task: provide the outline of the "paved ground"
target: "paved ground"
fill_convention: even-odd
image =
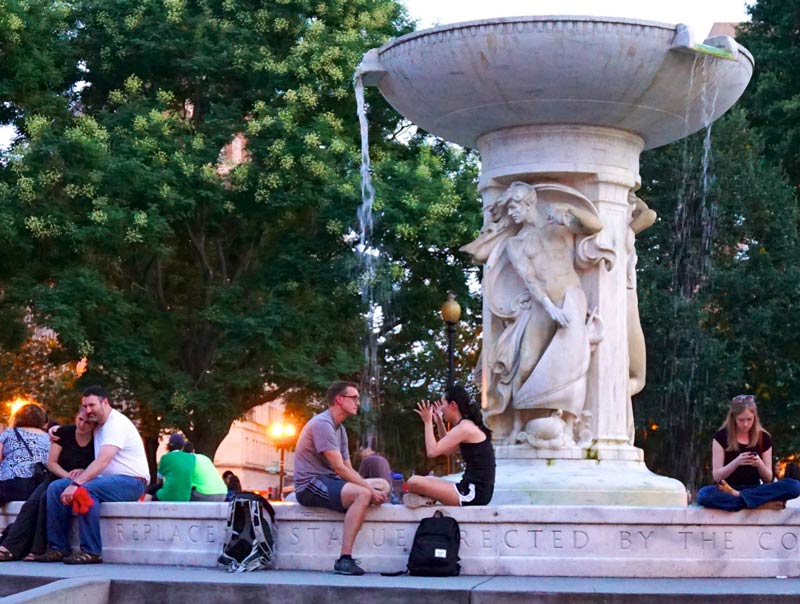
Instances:
[[[91,566],[70,567],[62,564],[44,564],[13,562],[0,564],[0,597],[45,585],[61,579],[93,579],[112,582],[108,601],[114,604],[141,602],[198,603],[232,603],[323,604],[400,603],[447,604],[554,603],[585,604],[704,603],[723,602],[727,604],[751,603],[768,604],[800,602],[800,579],[659,579],[484,577],[465,576],[446,578],[392,577],[370,574],[360,577],[345,577],[328,573],[304,571],[263,571],[235,574],[214,570],[178,567],[106,564]]]

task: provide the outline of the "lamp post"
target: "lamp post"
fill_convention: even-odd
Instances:
[[[280,454],[279,469],[279,478],[278,499],[283,501],[283,492],[285,472],[285,450],[293,446],[296,433],[296,428],[293,424],[283,421],[274,423],[269,427],[268,434],[275,448],[279,450]]]
[[[454,338],[456,330],[456,326],[460,319],[461,309],[460,305],[456,302],[454,293],[449,293],[447,299],[443,304],[441,308],[441,316],[447,327],[448,351],[448,372],[447,387],[453,386],[454,382]]]
[[[443,304],[441,308],[441,316],[446,325],[447,338],[448,344],[448,369],[447,386],[448,388],[454,385],[454,338],[456,330],[456,326],[460,319],[461,309],[460,305],[456,302],[454,293],[448,293],[447,299]],[[450,474],[455,464],[454,455],[452,453],[446,457],[446,468],[447,474]],[[450,428],[449,423],[447,428]]]

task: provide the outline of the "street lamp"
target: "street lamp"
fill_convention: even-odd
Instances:
[[[454,293],[449,293],[447,299],[443,304],[441,308],[441,316],[447,327],[448,349],[448,375],[447,386],[451,387],[454,383],[454,338],[456,330],[456,326],[460,319],[461,309],[460,305],[456,302]]]
[[[278,499],[283,501],[283,492],[285,472],[285,450],[293,446],[296,435],[296,428],[293,424],[286,422],[276,422],[269,427],[268,434],[275,448],[279,450],[280,454]]]

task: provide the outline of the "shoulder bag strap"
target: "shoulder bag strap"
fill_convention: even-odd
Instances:
[[[34,459],[34,456],[29,446],[24,439],[20,434],[17,427],[14,427],[13,429],[15,433],[16,437],[23,445],[27,451],[32,460]]]

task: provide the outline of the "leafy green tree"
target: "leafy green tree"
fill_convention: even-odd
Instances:
[[[212,453],[232,422],[251,407],[280,396],[299,412],[333,379],[357,377],[363,364],[364,307],[358,296],[352,230],[359,199],[359,145],[351,76],[364,51],[411,29],[399,5],[389,0],[315,0],[170,2],[113,0],[77,3],[71,16],[72,48],[80,59],[70,75],[77,95],[73,116],[65,123],[44,109],[22,107],[24,137],[8,155],[0,177],[0,208],[8,208],[5,238],[14,261],[1,276],[3,319],[18,317],[21,309],[31,307],[38,321],[57,331],[67,351],[90,358],[90,370],[83,382],[99,380],[130,392],[151,445],[161,426],[181,427],[202,451]],[[379,278],[398,291],[382,337],[391,340],[398,332],[424,340],[446,289],[465,291],[462,260],[449,260],[454,241],[468,240],[475,221],[462,218],[461,203],[476,203],[459,195],[475,173],[457,150],[426,143],[422,133],[408,145],[397,140],[400,119],[374,91],[370,91],[370,136],[378,191],[379,241],[387,260]],[[228,143],[247,143],[240,159],[219,156]],[[465,214],[478,216],[477,203]]]
[[[798,318],[797,199],[779,169],[765,157],[763,141],[748,127],[743,110],[735,109],[714,125],[707,171],[703,167],[703,133],[644,155],[641,170],[643,187],[639,194],[661,216],[655,225],[638,239],[640,311],[648,345],[648,386],[634,401],[639,440],[649,465],[658,472],[676,476],[693,489],[710,479],[710,443],[714,432],[723,421],[730,397],[743,392],[754,392],[762,401],[759,413],[776,440],[776,456],[796,450],[800,443],[791,420],[796,413],[800,354],[792,339]],[[709,186],[703,190],[704,176]]]
[[[759,0],[747,8],[752,20],[740,28],[736,38],[755,56],[756,64],[753,79],[742,102],[749,112],[749,119],[753,127],[760,132],[765,143],[765,152],[768,157],[779,162],[787,172],[792,183],[796,186],[800,185],[800,47],[797,42],[800,29],[800,0]]]
[[[44,112],[52,116],[64,113],[69,95],[70,82],[68,76],[77,58],[71,43],[73,36],[70,2],[49,0],[0,0],[0,105],[0,124],[18,123],[26,111]]]

